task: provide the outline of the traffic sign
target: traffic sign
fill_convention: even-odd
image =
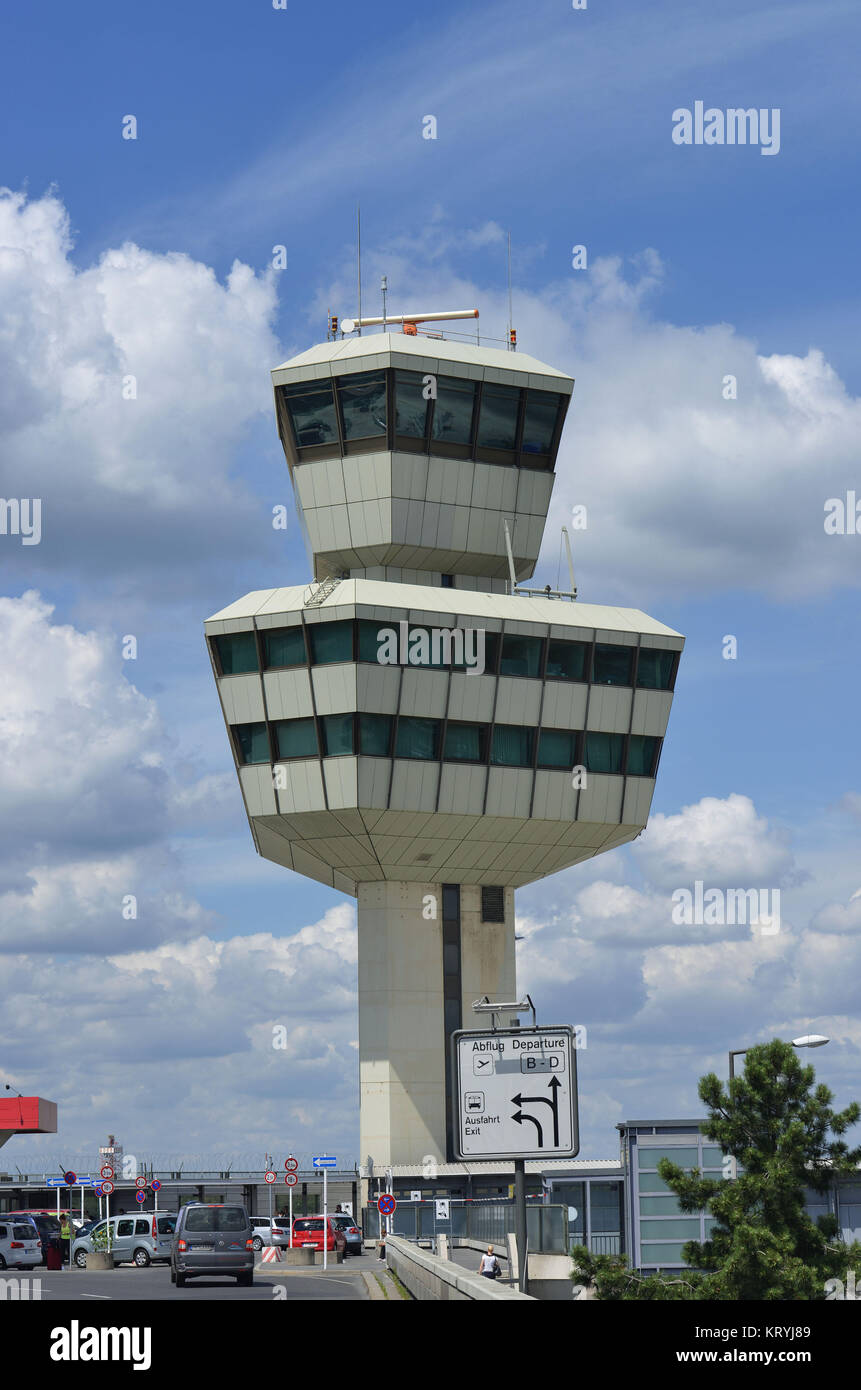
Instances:
[[[81,1187],[85,1187],[92,1186],[94,1180],[88,1176],[83,1177],[77,1177],[74,1185]]]
[[[318,1156],[312,1158],[313,1167],[317,1169],[324,1168],[337,1168],[337,1161],[336,1156]]]
[[[298,1178],[297,1174],[292,1172],[285,1175],[285,1184],[292,1188],[294,1186],[298,1183]]]
[[[101,1190],[104,1195],[110,1195],[114,1190],[114,1186],[113,1182],[109,1180],[104,1180]]]
[[[112,1179],[114,1176],[114,1168],[107,1164],[101,1168],[100,1173],[101,1178],[106,1179]]]
[[[146,1192],[143,1190],[138,1190],[135,1195],[135,1198],[137,1202],[142,1204],[146,1199]]]
[[[143,1176],[138,1176],[135,1180],[135,1184],[136,1188],[141,1189],[146,1187],[147,1183],[147,1179]]]
[[[151,1189],[155,1192],[158,1192],[161,1188],[162,1185],[159,1179],[154,1179],[150,1184]]]
[[[273,1171],[269,1170],[265,1172],[264,1177],[265,1182],[269,1184],[274,1183],[276,1180],[277,1174]]]
[[[291,1156],[285,1162],[284,1166],[287,1171],[296,1171],[298,1168],[298,1160]]]
[[[435,1202],[435,1219],[438,1221],[450,1221],[450,1204],[448,1199],[437,1199]]]
[[[77,1175],[72,1171],[67,1171],[64,1175],[64,1183],[68,1186],[73,1186],[77,1181]]]
[[[95,1194],[99,1196],[103,1195],[103,1183],[100,1179],[94,1182],[93,1186]]]
[[[574,1157],[579,1151],[576,1063],[573,1029],[568,1026],[455,1032],[452,1038],[453,1073],[456,1078],[453,1099],[454,1139],[458,1159],[521,1159]]]
[[[50,1178],[46,1179],[46,1187],[62,1187],[68,1185],[64,1178]]]
[[[395,1197],[391,1194],[383,1194],[378,1200],[378,1208],[381,1214],[385,1216],[393,1214],[396,1209],[397,1203]]]

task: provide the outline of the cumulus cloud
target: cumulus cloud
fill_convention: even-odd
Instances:
[[[795,867],[786,832],[772,827],[766,819],[758,815],[750,797],[732,794],[724,799],[705,797],[674,815],[655,814],[634,847],[634,853],[641,870],[652,883],[675,888],[700,880],[708,886],[758,887],[778,885],[794,876]]]

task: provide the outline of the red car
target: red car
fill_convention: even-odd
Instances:
[[[311,1246],[318,1250],[323,1250],[323,1216],[315,1217],[300,1217],[293,1219],[293,1247]],[[345,1251],[346,1239],[344,1232],[336,1225],[331,1217],[327,1217],[327,1248],[328,1252]]]

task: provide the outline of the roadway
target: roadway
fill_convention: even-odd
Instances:
[[[31,1273],[12,1269],[3,1272],[5,1279],[16,1278],[30,1285],[30,1299],[35,1302],[33,1280],[41,1280],[41,1300],[57,1302],[76,1301],[93,1304],[108,1301],[228,1301],[317,1300],[330,1301],[369,1300],[369,1293],[363,1274],[378,1272],[384,1267],[372,1251],[359,1256],[352,1256],[340,1265],[334,1264],[325,1272],[319,1268],[272,1272],[269,1266],[257,1266],[253,1285],[249,1288],[240,1287],[233,1278],[203,1277],[191,1280],[182,1290],[171,1284],[168,1265],[153,1264],[144,1268],[121,1264],[112,1271],[83,1271],[76,1268],[49,1272],[43,1266]]]

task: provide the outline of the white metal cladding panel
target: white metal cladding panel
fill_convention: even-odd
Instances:
[[[367,712],[392,715],[397,712],[398,692],[400,677],[399,667],[373,665],[369,663],[360,663],[357,668],[357,709]]]
[[[391,495],[416,501],[428,498],[428,457],[422,454],[398,453],[393,456],[393,462],[390,491]]]
[[[595,636],[596,642],[604,644],[636,646],[638,638],[636,631],[624,631],[601,629],[596,629]]]
[[[439,507],[437,545],[441,548],[451,548],[457,511],[455,506],[448,502],[441,502]]]
[[[646,825],[656,782],[652,779],[628,776],[626,780],[626,785],[622,817],[623,823],[627,825]]]
[[[260,630],[266,630],[298,626],[301,621],[301,608],[293,610],[261,615],[257,620],[257,625]]]
[[[646,647],[677,651],[683,650],[684,644],[684,638],[682,637],[668,635],[664,637],[650,634],[643,634],[641,641],[641,646]]]
[[[550,638],[571,641],[582,641],[590,643],[594,640],[595,633],[594,629],[562,625],[554,623],[550,625],[549,632]]]
[[[526,468],[518,470],[516,506],[519,511],[546,516],[555,480],[555,474]]]
[[[278,812],[273,785],[273,775],[271,765],[245,765],[239,769],[240,778],[249,816],[271,815]]]
[[[492,717],[494,693],[496,681],[494,677],[475,674],[458,672],[452,674],[448,714],[449,720],[488,723]]]
[[[451,524],[451,534],[449,543],[452,548],[459,551],[466,551],[469,533],[470,507],[458,505],[454,510],[454,514]]]
[[[572,773],[538,770],[536,774],[532,813],[534,819],[559,820],[574,820],[578,796],[572,785]]]
[[[460,766],[445,762],[442,767],[439,803],[439,812],[444,813],[468,813],[482,815],[487,770],[482,766],[464,765]]]
[[[404,668],[400,699],[399,713],[402,715],[442,719],[445,713],[448,682],[448,672],[424,669]]]
[[[353,757],[339,757],[335,758],[324,758],[322,763],[326,784],[329,808],[353,807],[357,806],[358,782],[357,759]]]
[[[424,501],[414,504],[420,517],[419,534],[422,545],[428,547],[436,547],[439,527],[440,504]]]
[[[501,724],[526,725],[534,728],[538,723],[541,695],[541,682],[537,680],[500,676],[498,682],[498,689],[495,722]]]
[[[344,500],[350,504],[363,500],[367,500],[389,494],[391,481],[390,470],[378,470],[379,454],[364,454],[356,456],[348,456],[343,461],[344,491]]]
[[[312,674],[317,712],[321,715],[353,711],[357,710],[357,667],[353,664],[332,664],[312,668]]]
[[[371,757],[360,757],[358,761],[357,805],[363,808],[377,808],[383,811],[387,807],[389,783],[391,772],[391,763],[390,759]]]
[[[308,463],[299,466],[293,470],[293,483],[296,497],[302,510],[306,512],[318,505],[315,481],[314,464]]]
[[[588,786],[581,789],[578,810],[578,819],[582,821],[613,823],[618,823],[621,815],[624,778],[620,775],[588,773]]]
[[[306,760],[292,760],[288,765],[288,783],[285,789],[278,788],[278,807],[282,814],[291,814],[325,809],[321,763],[315,759]]]
[[[664,691],[637,690],[634,694],[633,713],[631,733],[663,737],[666,731],[672,702],[672,693]]]
[[[435,808],[437,786],[440,767],[439,763],[420,760],[395,759],[390,802],[390,809],[433,812]]]
[[[594,731],[628,733],[633,693],[631,688],[599,685],[592,685],[588,713],[587,730]]]
[[[529,817],[533,774],[530,770],[491,767],[489,773],[487,806],[493,812],[504,817],[517,816]]]
[[[229,724],[237,724],[264,720],[263,699],[259,676],[252,674],[221,677],[218,682],[219,692],[225,717]]]
[[[310,716],[313,711],[312,707],[310,677],[307,668],[300,668],[266,672],[263,677],[268,713],[271,720],[296,718]]]
[[[584,729],[589,686],[582,684],[570,683],[563,681],[549,681],[545,684],[541,723],[542,727],[570,730],[575,731]]]

